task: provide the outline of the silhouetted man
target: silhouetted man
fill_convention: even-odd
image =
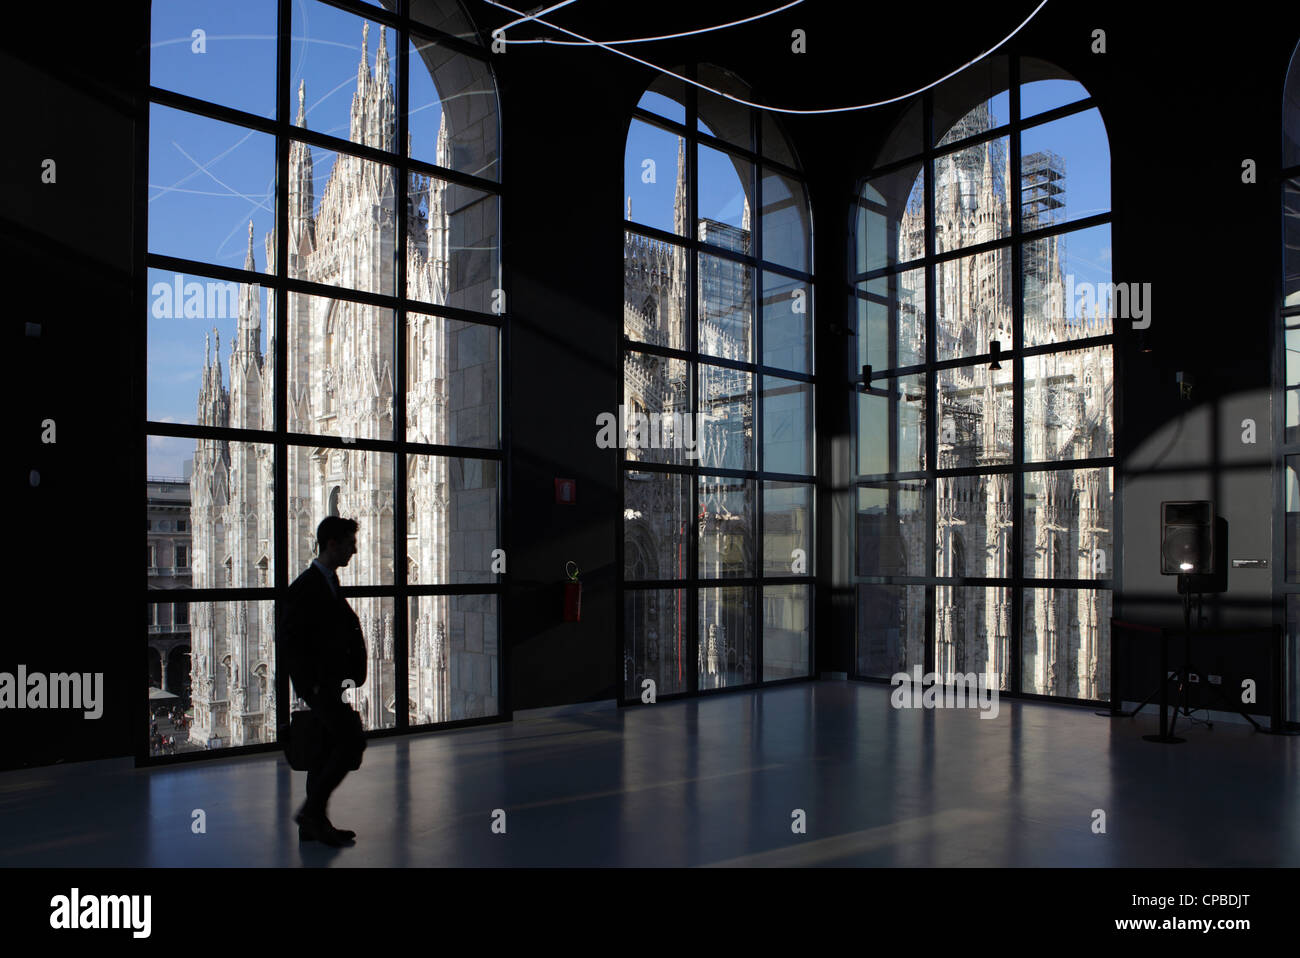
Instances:
[[[356,551],[357,521],[334,516],[323,519],[317,529],[318,556],[289,587],[287,606],[287,654],[289,673],[296,692],[308,705],[325,728],[325,753],[320,764],[307,771],[307,801],[295,816],[301,840],[318,840],[338,847],[356,838],[351,830],[334,828],[325,811],[330,795],[350,770],[359,768],[366,744],[360,717],[341,697],[346,679],[358,687],[367,679],[366,649],[358,617],[341,594],[336,569],[347,564]]]

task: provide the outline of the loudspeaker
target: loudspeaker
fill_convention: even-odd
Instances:
[[[1166,501],[1161,504],[1161,575],[1209,575],[1215,571],[1215,529],[1213,504],[1208,501]]]

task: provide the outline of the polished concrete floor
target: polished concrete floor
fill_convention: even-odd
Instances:
[[[621,710],[612,709],[370,742],[361,770],[351,773],[330,802],[332,821],[359,833],[356,846],[338,849],[298,841],[291,817],[304,796],[305,773],[292,772],[279,753],[138,770],[130,759],[0,773],[0,865],[11,866],[1077,866],[1300,866],[1300,739],[1257,734],[1247,725],[1181,726],[1182,746],[1143,742],[1157,721],[1150,708],[1135,719],[1110,720],[1084,708],[1003,701],[996,720],[972,710],[894,710],[887,686],[822,681]],[[207,818],[204,834],[190,830],[196,808]],[[792,832],[795,810],[802,810],[807,833]]]

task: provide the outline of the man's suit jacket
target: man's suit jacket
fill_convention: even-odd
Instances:
[[[318,685],[323,693],[335,693],[349,678],[359,687],[367,678],[366,648],[359,619],[341,593],[336,599],[323,573],[313,563],[289,587],[287,605],[286,649],[289,672],[297,694],[305,699],[313,694],[313,688]]]

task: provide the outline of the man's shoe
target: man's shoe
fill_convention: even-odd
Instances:
[[[356,835],[355,831],[347,829],[340,829],[333,825],[326,816],[324,820],[327,826],[340,834],[346,840],[351,841],[355,839]]]
[[[353,836],[332,827],[323,816],[313,816],[301,811],[295,818],[299,825],[299,841],[317,840],[334,847],[341,847],[351,843]]]

